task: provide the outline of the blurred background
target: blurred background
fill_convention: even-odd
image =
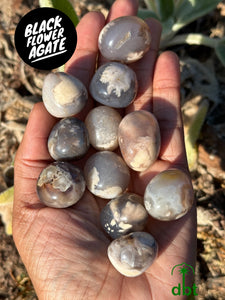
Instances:
[[[196,271],[196,284],[198,288],[198,299],[217,300],[225,300],[225,150],[225,1],[207,0],[148,0],[140,2],[139,16],[144,18],[150,16],[157,18],[162,22],[164,28],[161,44],[161,51],[169,49],[177,53],[180,59],[181,81],[181,93],[182,109],[185,131],[185,140],[192,180],[197,200],[198,226],[197,260]],[[35,102],[41,101],[42,82],[46,72],[33,69],[22,62],[14,47],[14,35],[16,27],[21,18],[32,9],[39,7],[39,0],[1,0],[0,15],[0,299],[37,299],[30,280],[15,247],[11,233],[11,226],[13,191],[13,162],[16,151],[21,141],[30,112]],[[106,16],[111,5],[115,1],[106,1],[70,0],[79,19],[88,11],[99,10]]]

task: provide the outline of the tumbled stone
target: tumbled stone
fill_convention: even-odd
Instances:
[[[79,113],[83,109],[87,102],[88,96],[87,91],[85,87],[81,81],[75,77],[63,72],[52,72],[47,75],[44,80],[42,92],[43,102],[46,108],[50,114],[56,117],[60,118],[69,117]]]
[[[162,172],[155,176],[149,183],[146,188],[144,196],[144,204],[149,214],[153,217],[157,219],[166,221],[173,220],[177,219],[183,216],[189,211],[193,204],[194,198],[194,194],[191,181],[188,175],[184,172],[178,169],[169,169]]]
[[[110,62],[105,64],[98,68],[93,77],[89,86],[89,90],[93,98],[98,102],[105,105],[116,108],[120,108],[127,107],[134,100],[137,93],[137,80],[135,72],[132,69],[125,65],[117,62]]]
[[[85,181],[82,173],[80,169],[73,165],[66,162],[59,162],[59,161],[51,164],[44,168],[39,176],[37,183],[37,193],[41,202],[50,207],[59,208],[65,208],[70,206],[74,204],[80,200],[85,190]]]
[[[63,119],[56,124],[52,129],[49,136],[48,141],[48,148],[49,152],[53,159],[58,160],[76,160],[84,156],[87,152],[89,148],[89,143],[88,132],[86,128],[84,123],[80,120],[74,117],[69,117]]]
[[[109,201],[101,212],[100,216],[102,228],[114,239],[131,232],[143,230],[146,224],[148,218],[148,214],[146,210],[143,205],[143,198],[137,194],[131,193],[125,193]]]
[[[112,241],[108,248],[108,257],[115,269],[123,275],[129,277],[135,277],[140,275],[146,271],[153,263],[157,256],[158,250],[157,242],[152,235],[146,232],[134,232],[127,235],[121,237]]]
[[[98,46],[102,55],[109,60],[122,61],[120,62],[130,63],[139,60],[149,50],[151,41],[151,37],[150,30],[146,22],[139,18],[135,16],[123,16],[109,22],[102,30],[99,36]]]
[[[91,110],[88,114],[85,120],[85,124],[87,128],[89,135],[90,142],[93,147],[98,150],[115,150],[118,146],[118,130],[119,124],[122,119],[120,115],[117,111],[110,107],[104,106],[100,106]]]
[[[119,144],[123,158],[129,167],[136,171],[145,171],[154,163],[157,158],[159,154],[161,142],[159,125],[154,115],[147,111],[142,110],[140,111],[135,111],[125,116],[122,120],[119,126],[118,134],[118,138]]]
[[[124,192],[127,188],[129,183],[130,177],[129,170],[122,158],[113,152],[107,151],[101,151],[92,155],[87,161],[84,168],[84,174],[87,186],[87,187],[93,194],[102,198],[109,199],[116,197]]]

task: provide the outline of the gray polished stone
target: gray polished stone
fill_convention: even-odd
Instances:
[[[105,105],[116,108],[120,108],[127,107],[134,100],[137,93],[137,80],[135,72],[132,69],[125,65],[117,62],[110,62],[101,66],[95,73],[90,83],[89,90],[93,98],[98,102]]]
[[[65,208],[70,206],[76,203],[82,197],[85,190],[85,183],[83,175],[80,169],[71,164],[64,162],[54,162],[46,167],[39,176],[37,183],[37,193],[41,202],[50,207],[59,208]]]
[[[160,131],[158,123],[154,115],[147,111],[141,110],[139,111],[135,111],[125,116],[122,120],[119,126],[118,135],[118,139],[121,152],[123,157],[125,161],[129,167],[136,171],[145,171],[154,163],[157,158],[159,154],[161,144]]]
[[[160,220],[164,221],[168,221],[177,219],[185,215],[191,208],[193,204],[194,200],[194,194],[191,182],[189,176],[185,172],[178,169],[169,169],[162,172],[155,176],[149,183],[146,188],[144,196],[144,204],[149,214],[153,217]]]
[[[151,37],[150,30],[147,24],[141,19],[135,16],[124,16],[113,20],[106,25],[102,30],[99,36],[98,46],[101,53],[104,57],[110,60],[120,61],[126,63],[130,63],[139,60],[149,50],[151,42]]]
[[[49,136],[48,141],[48,148],[49,152],[53,159],[58,160],[76,160],[84,156],[87,152],[89,148],[89,143],[88,132],[84,123],[80,120],[74,117],[69,117],[61,120],[57,123],[55,125],[52,129]]]
[[[148,214],[146,210],[143,205],[143,198],[137,194],[131,193],[125,193],[109,201],[101,212],[100,216],[102,228],[114,239],[131,232],[143,230],[146,224],[148,218]]]
[[[135,277],[140,275],[146,271],[153,263],[157,256],[158,248],[157,243],[153,237],[153,236],[146,232],[134,232],[127,235],[121,237],[112,241],[108,248],[108,257],[115,269],[123,275],[129,277]]]
[[[93,147],[98,150],[111,150],[109,151],[115,150],[118,146],[118,130],[119,124],[122,118],[118,112],[114,109],[110,107],[104,106],[98,106],[91,110],[88,114],[85,120],[85,124],[87,128],[89,135],[90,142]]]
[[[130,173],[128,168],[122,158],[113,152],[107,151],[101,151],[92,155],[87,161],[84,168],[84,174],[86,182],[88,188],[93,194],[102,198],[109,199],[116,197],[124,192],[127,188],[129,183],[130,177]]]
[[[43,102],[46,108],[50,114],[56,117],[61,118],[72,116],[79,113],[83,109],[87,102],[88,96],[87,91],[85,87],[81,81],[73,76],[63,72],[52,72],[47,75],[44,80],[42,92]]]

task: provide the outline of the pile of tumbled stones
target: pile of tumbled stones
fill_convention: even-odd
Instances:
[[[183,171],[176,169],[169,169],[158,174],[147,185],[144,197],[127,191],[130,181],[130,169],[136,172],[146,171],[156,160],[159,154],[161,142],[159,126],[157,120],[153,114],[143,110],[131,112],[122,118],[120,114],[116,109],[125,108],[133,102],[137,94],[138,88],[138,83],[135,72],[126,65],[142,58],[145,53],[149,50],[151,42],[151,34],[148,26],[143,20],[133,16],[127,16],[115,19],[106,25],[102,30],[99,36],[99,49],[101,53],[109,62],[102,65],[96,70],[89,87],[89,91],[93,99],[102,104],[92,109],[88,114],[84,122],[74,116],[83,110],[88,100],[88,93],[83,83],[71,75],[61,72],[53,72],[47,75],[43,84],[43,102],[49,113],[56,117],[61,119],[52,129],[48,139],[48,149],[51,156],[55,161],[46,167],[41,173],[37,182],[37,192],[40,200],[47,206],[57,208],[65,208],[73,205],[82,198],[86,187],[93,195],[110,200],[103,209],[100,216],[102,227],[113,240],[108,248],[108,257],[115,268],[123,275],[133,277],[142,274],[153,262],[157,255],[158,248],[157,243],[152,235],[143,231],[149,216],[164,221],[174,220],[183,216],[191,208],[193,201],[193,194],[189,178]],[[77,161],[86,155],[91,145],[97,151],[88,157],[83,170],[68,161]],[[119,147],[121,156],[114,152]]]

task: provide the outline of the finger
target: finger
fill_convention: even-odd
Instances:
[[[31,194],[35,194],[36,188],[36,181],[42,169],[52,160],[48,152],[47,145],[47,141],[50,131],[57,120],[49,114],[44,107],[43,103],[36,103],[30,115],[29,119],[24,135],[23,139],[18,150],[16,154],[15,165],[15,179],[14,177],[15,194],[18,199],[20,194],[24,203],[25,201],[26,195],[30,196]],[[31,201],[35,201],[35,198],[31,197]]]
[[[152,105],[153,85],[152,83],[153,79],[153,75],[155,64],[156,59],[158,55],[158,51],[160,40],[161,32],[162,28],[160,23],[154,19],[147,19],[146,22],[150,28],[151,36],[151,43],[150,50],[146,53],[142,59],[130,65],[135,72],[137,76],[138,84],[138,92],[135,100],[127,109],[127,113],[131,112],[131,111],[144,109],[145,110],[152,111]]]
[[[180,105],[180,80],[179,61],[177,56],[173,53],[168,51],[160,55],[156,63],[153,84],[153,112],[159,122],[162,142],[160,156],[161,160],[166,161],[173,165],[179,165],[184,168],[187,165],[185,148],[184,143],[183,128]]]
[[[123,16],[135,15],[137,14],[138,6],[139,1],[135,0],[119,0],[115,1],[110,10],[107,18],[106,23],[110,22],[111,21],[116,18]]]
[[[66,65],[66,72],[80,79],[84,83],[87,88],[91,78],[95,70],[97,54],[98,54],[98,37],[101,30],[105,23],[105,18],[101,13],[97,12],[90,12],[83,17],[77,26],[77,46],[75,51],[73,55]]]

